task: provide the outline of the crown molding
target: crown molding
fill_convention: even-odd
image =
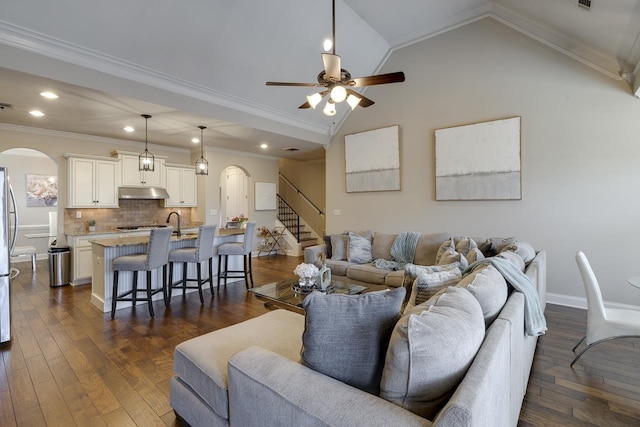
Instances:
[[[251,115],[292,126],[314,133],[324,135],[327,129],[322,125],[276,109],[225,93],[182,79],[100,52],[80,46],[0,20],[0,43],[8,46],[94,70],[132,81],[192,98]]]
[[[620,65],[618,59],[613,55],[604,52],[570,38],[537,22],[522,14],[493,2],[490,15],[494,19],[510,27],[579,62],[615,80],[622,80],[620,73]]]

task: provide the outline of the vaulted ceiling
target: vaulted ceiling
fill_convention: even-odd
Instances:
[[[149,124],[150,143],[192,149],[190,138],[198,134],[197,125],[209,126],[205,139],[207,146],[295,158],[321,157],[323,147],[348,114],[346,105],[339,105],[336,117],[325,117],[320,110],[298,109],[312,88],[264,86],[266,81],[314,82],[321,68],[322,41],[331,36],[331,0],[286,0],[206,1],[179,2],[170,0],[84,0],[25,0],[0,3],[0,101],[14,106],[0,111],[0,128],[22,129],[32,127],[134,141],[144,141],[142,112],[154,115]],[[393,51],[481,18],[498,20],[612,78],[629,81],[629,95],[633,93],[633,80],[640,81],[640,0],[592,0],[588,9],[578,5],[578,0],[394,0],[336,0],[336,51],[342,58],[342,64],[354,77],[375,74]],[[37,94],[46,89],[60,92],[58,101],[46,101]],[[47,115],[37,120],[26,113],[35,107],[43,110]],[[126,124],[138,130],[128,135],[121,130]],[[258,147],[263,141],[271,147],[265,152]],[[284,150],[296,146],[299,152]]]

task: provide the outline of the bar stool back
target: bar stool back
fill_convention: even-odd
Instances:
[[[150,316],[154,317],[152,300],[152,296],[162,290],[166,305],[166,269],[168,261],[169,248],[169,244],[173,228],[167,227],[152,229],[150,235],[146,253],[122,256],[114,259],[112,263],[114,272],[111,319],[114,319],[116,309],[117,301],[132,301],[134,307],[136,305],[138,292],[146,292],[146,299],[148,306]],[[133,285],[131,290],[118,295],[118,280],[120,271],[133,271]],[[156,289],[152,289],[151,272],[159,267],[163,267],[162,274],[162,287]],[[140,271],[146,271],[146,289],[138,289],[138,276]]]
[[[213,246],[215,232],[217,227],[215,225],[199,226],[198,236],[196,242],[195,247],[181,248],[170,251],[169,256],[169,283],[167,295],[167,301],[170,303],[173,288],[182,289],[183,297],[186,293],[186,289],[198,289],[201,303],[204,304],[202,287],[207,281],[210,285],[212,298],[214,294],[213,293],[212,277],[213,273],[212,268]],[[182,262],[182,279],[173,284],[173,268],[175,262]],[[187,263],[196,263],[197,273],[197,279],[187,278]],[[204,261],[208,261],[209,275],[206,280],[202,281],[201,264]],[[193,281],[197,282],[197,286],[188,286],[188,281]]]
[[[228,278],[244,278],[247,290],[249,287],[249,278],[251,282],[251,287],[253,287],[253,282],[251,260],[251,252],[253,244],[254,232],[257,223],[247,223],[243,242],[229,242],[218,245],[218,273],[217,286],[219,287],[221,277],[226,287]],[[228,255],[243,255],[243,270],[228,270]],[[221,271],[222,257],[224,256],[225,271]]]

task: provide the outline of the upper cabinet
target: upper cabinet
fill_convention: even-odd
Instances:
[[[139,171],[139,160],[138,155],[132,155],[117,153],[122,162],[122,186],[149,187],[165,187],[165,160],[156,157],[154,161],[154,171]]]
[[[67,208],[119,208],[117,189],[120,185],[120,177],[121,173],[119,160],[105,158],[91,157],[78,157],[70,155],[65,155],[68,159],[68,193]]]
[[[194,167],[186,166],[172,165],[166,167],[166,190],[171,198],[165,200],[165,207],[197,207],[197,181]]]

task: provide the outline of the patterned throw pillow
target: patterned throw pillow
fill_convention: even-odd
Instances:
[[[439,291],[450,286],[454,286],[462,280],[461,271],[457,268],[447,270],[432,272],[430,273],[420,272],[414,281],[410,297],[404,312],[406,313],[414,307],[427,301]]]
[[[347,260],[350,262],[360,264],[368,263],[372,261],[372,249],[371,240],[358,234],[353,232],[348,232],[348,241]]]
[[[331,235],[332,256],[331,259],[335,261],[343,261],[347,259],[347,252],[348,236],[344,235]]]

